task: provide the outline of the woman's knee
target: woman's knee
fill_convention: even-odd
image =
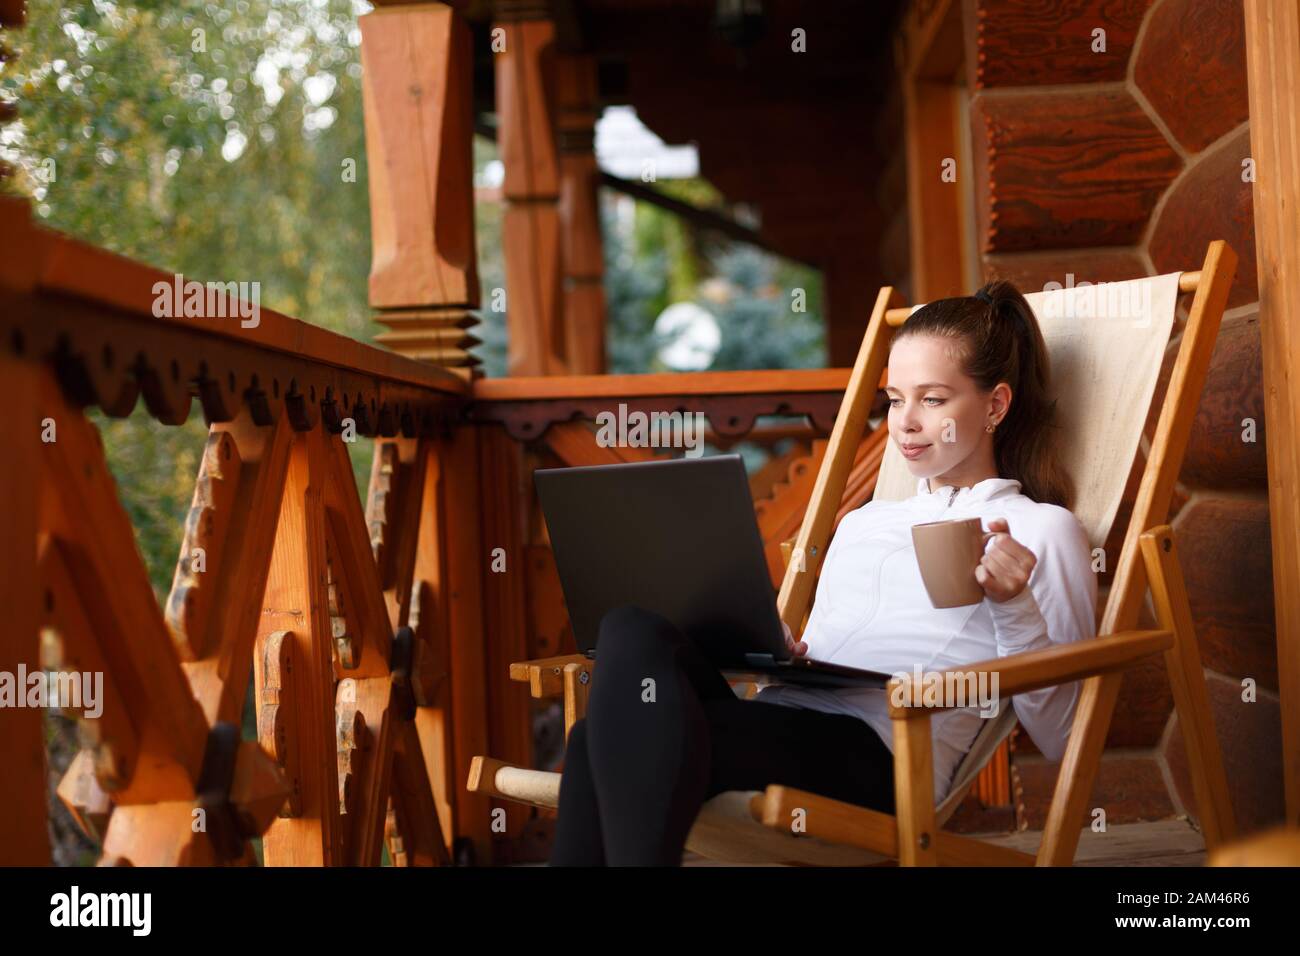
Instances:
[[[616,655],[621,658],[633,656],[639,659],[663,653],[665,649],[675,649],[681,642],[681,638],[675,626],[660,614],[635,605],[622,605],[607,612],[602,618],[598,631],[597,650],[598,658],[605,661]]]

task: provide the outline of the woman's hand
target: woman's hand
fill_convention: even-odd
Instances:
[[[792,656],[800,656],[805,655],[808,651],[808,646],[806,642],[801,640],[797,642],[794,639],[789,625],[782,621],[782,626],[784,633],[786,645]]]
[[[989,598],[1000,603],[1014,598],[1024,590],[1036,562],[1036,556],[1010,535],[1007,520],[999,518],[990,520],[987,529],[994,534],[976,570],[976,579]]]

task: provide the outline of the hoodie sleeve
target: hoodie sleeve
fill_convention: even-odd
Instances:
[[[999,656],[1007,656],[1095,637],[1096,577],[1091,566],[1091,553],[1084,528],[1065,508],[1039,504],[1032,515],[1007,517],[1010,534],[1035,553],[1037,561],[1026,588],[1013,599],[1001,603],[988,599]],[[1078,681],[1014,696],[1013,702],[1019,721],[1038,748],[1049,760],[1060,760],[1064,754],[1081,685]]]

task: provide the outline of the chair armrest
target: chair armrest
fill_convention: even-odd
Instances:
[[[1167,650],[1173,645],[1173,632],[1169,630],[1130,630],[1096,638],[1003,657],[941,672],[945,688],[950,680],[958,682],[982,675],[997,676],[999,695],[1008,697],[1046,687],[1064,684],[1083,678],[1127,669],[1143,659]],[[895,705],[895,700],[909,701],[914,695],[905,685],[895,692],[895,685],[913,682],[913,674],[889,682],[889,712],[892,719],[912,719],[957,707],[948,703],[920,706]]]
[[[590,672],[595,661],[580,654],[575,654],[511,663],[509,672],[510,680],[529,683],[531,697],[538,698],[561,696],[564,692],[564,675],[566,664],[577,664],[580,670]]]

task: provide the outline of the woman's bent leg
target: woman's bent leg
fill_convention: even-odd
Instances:
[[[599,808],[587,750],[587,724],[585,719],[579,719],[571,728],[567,742],[559,798],[559,813],[553,847],[549,862],[553,866],[604,866],[605,859],[600,826]]]
[[[668,620],[652,612],[630,607],[613,610],[602,620],[593,684],[588,703],[588,754],[600,811],[599,822],[608,865],[679,865],[688,832],[707,793],[710,761],[710,733],[701,698],[735,697],[728,684]]]
[[[711,734],[710,797],[726,790],[761,790],[770,784],[780,784],[887,813],[895,812],[893,753],[870,725],[856,717],[759,701],[735,699],[706,701],[704,705]]]
[[[603,619],[587,720],[577,722],[571,732],[561,786],[559,818],[552,864],[679,865],[687,837],[704,800],[724,790],[757,789],[777,782],[888,813],[894,810],[892,753],[873,729],[856,717],[737,698],[721,674],[664,617],[636,608],[620,608]]]

